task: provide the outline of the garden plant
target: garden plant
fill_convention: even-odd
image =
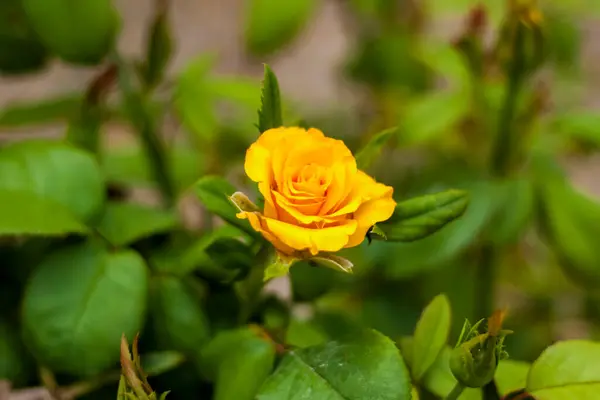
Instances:
[[[0,399],[70,399],[361,400],[459,399],[466,400],[600,400],[600,203],[572,182],[567,171],[568,160],[590,158],[600,146],[600,116],[585,107],[577,83],[585,79],[580,65],[581,17],[600,15],[594,2],[514,0],[483,1],[333,0],[354,43],[338,72],[341,79],[361,92],[352,110],[306,111],[289,97],[271,60],[295,41],[326,0],[245,0],[244,44],[250,63],[262,66],[262,77],[217,74],[215,56],[201,53],[178,71],[170,68],[177,47],[172,18],[176,0],[154,0],[143,53],[134,57],[120,50],[117,41],[124,21],[111,0],[3,0],[0,6],[0,73],[3,79],[28,79],[55,62],[96,72],[82,91],[28,102],[11,102],[0,111]],[[427,33],[428,23],[450,12],[460,16],[459,32],[443,39]],[[26,133],[57,125],[61,134],[51,138],[32,138]],[[579,323],[574,334],[563,335],[559,328],[576,318]],[[127,140],[111,140],[116,126]]]

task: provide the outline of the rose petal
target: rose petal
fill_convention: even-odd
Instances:
[[[270,186],[269,182],[265,181],[259,183],[258,186],[259,192],[263,195],[264,199],[264,213],[266,217],[273,218],[278,218],[278,214],[277,209],[275,205]]]
[[[291,204],[284,196],[277,192],[273,192],[273,196],[275,200],[276,205],[288,214],[298,223],[305,225],[320,221],[324,221],[324,217],[317,215],[317,212],[324,202],[324,199],[320,202],[302,205]],[[295,221],[287,221],[292,223]]]
[[[357,246],[362,243],[369,228],[379,222],[389,219],[392,215],[396,207],[396,203],[392,197],[394,193],[394,188],[375,182],[375,180],[360,170],[357,175],[358,192],[363,193],[363,198],[368,198],[369,200],[363,203],[354,214],[354,219],[359,223],[355,233],[351,237],[345,247],[352,247]]]
[[[285,128],[269,130],[264,133],[261,137],[269,133],[265,139],[265,143],[269,143],[267,147],[271,149],[272,158],[271,162],[272,166],[273,175],[278,188],[282,188],[284,184],[284,172],[287,161],[292,150],[315,142],[324,137],[323,133],[316,129],[310,129],[307,131],[301,128]]]
[[[320,215],[326,215],[330,213],[342,202],[346,199],[355,186],[354,182],[357,172],[356,160],[351,156],[348,158],[344,159],[343,162],[337,164],[332,167],[333,177],[327,192],[327,200],[320,212]]]
[[[262,219],[262,215],[259,213],[247,212],[243,212],[236,215],[239,219],[248,219],[252,227],[258,232],[262,234],[265,239],[272,243],[275,248],[280,252],[287,255],[291,255],[294,253],[294,249],[288,246],[281,241],[270,232],[264,229],[261,223]]]
[[[271,156],[269,151],[258,143],[253,143],[246,152],[244,167],[246,174],[252,181],[257,182],[269,181],[271,178]]]
[[[338,251],[346,245],[350,237],[355,231],[357,227],[357,222],[353,220],[348,220],[343,224],[338,226],[315,229],[305,228],[269,218],[263,218],[262,224],[280,241],[290,247],[299,251],[308,250],[311,254],[315,255],[321,251],[330,252]]]

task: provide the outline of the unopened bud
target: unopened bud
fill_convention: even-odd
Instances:
[[[501,329],[504,316],[504,311],[496,311],[488,320],[487,332],[479,333],[478,329],[483,321],[483,319],[473,326],[466,320],[458,342],[456,346],[452,351],[450,359],[450,368],[457,381],[467,387],[477,388],[485,385],[493,379],[499,361],[507,357],[507,353],[503,349],[503,343],[505,336],[512,332]]]
[[[472,8],[469,13],[467,19],[467,32],[473,35],[481,35],[483,32],[487,24],[487,13],[484,5],[480,3]]]
[[[527,74],[535,72],[544,60],[543,15],[534,0],[509,0],[509,11],[502,26],[500,35],[496,50],[496,55],[500,63],[504,68],[508,75],[523,74]]]
[[[471,9],[466,19],[464,31],[460,37],[455,42],[456,48],[463,54],[467,61],[471,70],[476,76],[480,76],[483,72],[484,61],[483,40],[484,33],[487,23],[487,13],[484,4],[478,4]]]

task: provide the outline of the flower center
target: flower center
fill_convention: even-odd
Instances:
[[[300,193],[313,195],[319,197],[323,196],[325,192],[327,180],[325,171],[323,167],[314,163],[313,163],[302,166],[296,174],[291,177],[292,183],[295,190]]]

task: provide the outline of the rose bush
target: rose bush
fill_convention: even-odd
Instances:
[[[300,257],[326,252],[335,252],[341,249],[359,245],[364,239],[367,232],[375,223],[387,220],[393,214],[396,204],[392,197],[394,188],[377,182],[358,168],[354,157],[343,141],[326,137],[320,130],[312,128],[307,130],[296,127],[282,127],[265,131],[247,151],[245,161],[245,171],[251,180],[258,183],[258,189],[264,197],[264,209],[262,213],[244,211],[238,214],[238,218],[247,218],[255,230],[259,232],[284,255]]]

